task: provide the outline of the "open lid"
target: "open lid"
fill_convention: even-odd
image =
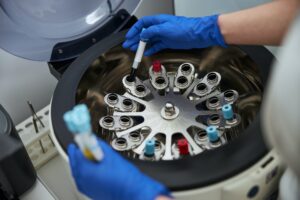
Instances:
[[[92,45],[104,37],[116,32],[128,21],[134,11],[138,6],[141,0],[90,0],[86,1],[80,0],[25,0],[0,0],[0,48],[1,48],[17,56],[32,60],[45,61],[60,61],[69,59],[77,56]]]

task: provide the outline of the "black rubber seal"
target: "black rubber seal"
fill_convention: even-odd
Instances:
[[[243,134],[229,145],[226,145],[211,151],[207,151],[203,153],[193,157],[185,159],[172,161],[151,162],[136,160],[131,161],[145,173],[157,180],[163,183],[173,191],[179,191],[207,186],[229,178],[247,169],[268,153],[268,149],[263,140],[259,113],[253,123],[247,128]],[[61,146],[66,150],[67,147],[73,140],[72,136],[65,127],[62,117],[64,113],[72,108],[76,104],[75,99],[77,87],[82,77],[90,64],[101,54],[113,47],[123,42],[126,31],[124,31],[113,35],[96,44],[86,51],[74,61],[64,74],[56,87],[52,101],[51,112],[52,123],[55,134]],[[252,59],[260,68],[261,74],[264,84],[266,83],[274,56],[265,48],[261,46],[237,46],[243,51],[249,55]]]

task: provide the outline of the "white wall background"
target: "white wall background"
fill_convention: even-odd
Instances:
[[[217,0],[174,0],[175,4],[175,11],[176,15],[181,15],[193,17],[210,15],[213,14],[218,14],[230,12],[239,10],[251,7],[268,2],[272,1],[270,0]]]
[[[231,12],[248,8],[256,6],[262,4],[267,3],[272,1],[270,0],[174,0],[175,14],[178,15],[183,16],[194,17],[205,16],[215,14],[219,14]],[[267,47],[275,56],[278,49],[277,47],[273,47],[267,46]]]
[[[135,14],[138,18],[139,17],[156,14],[164,14],[162,13],[170,14],[174,14],[174,9],[173,0],[144,0]],[[184,1],[186,0],[181,0]]]

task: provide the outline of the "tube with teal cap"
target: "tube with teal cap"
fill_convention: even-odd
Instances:
[[[222,111],[224,119],[228,120],[232,120],[234,117],[234,115],[232,107],[230,104],[227,104],[222,106]]]
[[[153,139],[149,139],[151,140],[147,140],[146,143],[144,155],[149,157],[154,156],[155,152],[155,140]]]
[[[84,145],[81,141],[81,140],[78,139],[78,137],[76,137],[76,134],[78,134],[78,131],[76,126],[73,122],[73,111],[71,110],[72,111],[68,111],[64,114],[63,118],[67,127],[69,131],[73,133],[75,135],[74,140],[75,138],[75,141],[81,150],[83,153],[85,148]]]
[[[219,141],[219,136],[217,128],[214,126],[208,126],[206,129],[206,130],[208,137],[209,141],[214,143],[215,142]]]
[[[131,82],[134,82],[135,81],[136,73],[138,67],[141,61],[147,44],[147,40],[140,38],[139,44],[136,53],[133,64],[132,66],[130,75],[129,75],[127,80]],[[143,27],[142,33],[145,29]]]
[[[100,161],[103,159],[103,154],[102,150],[98,144],[96,136],[93,134],[91,126],[91,120],[90,116],[89,111],[86,105],[82,104],[78,104],[80,105],[75,106],[72,110],[65,113],[63,117],[67,127],[69,131],[73,133],[75,136],[75,141],[78,145],[81,150],[86,157],[91,160]]]

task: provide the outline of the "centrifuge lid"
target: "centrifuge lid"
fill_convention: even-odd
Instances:
[[[73,58],[77,56],[92,45],[97,42],[99,37],[103,38],[103,33],[106,36],[118,31],[129,19],[131,15],[138,6],[141,0],[93,0],[86,1],[78,0],[63,0],[59,1],[55,0],[29,0],[25,1],[19,0],[0,1],[0,47],[5,50],[17,56],[32,60],[45,61],[58,61]]]
[[[1,105],[0,103],[0,135],[7,134],[11,131],[11,124],[9,122],[7,117],[8,115],[4,109]]]

